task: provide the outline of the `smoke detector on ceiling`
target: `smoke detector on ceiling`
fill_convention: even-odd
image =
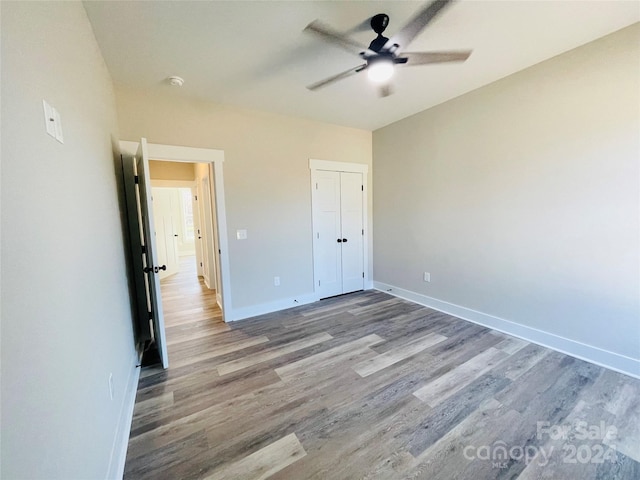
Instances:
[[[178,76],[172,76],[168,78],[169,83],[173,86],[182,87],[184,83],[184,79]]]

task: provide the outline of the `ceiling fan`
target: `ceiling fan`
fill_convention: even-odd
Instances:
[[[383,13],[373,16],[370,21],[371,28],[378,35],[370,44],[368,48],[346,36],[326,26],[317,20],[309,24],[304,31],[316,34],[328,41],[359,55],[365,63],[310,85],[306,87],[313,91],[366,70],[371,81],[380,84],[379,94],[383,97],[389,96],[392,92],[389,80],[393,74],[396,66],[413,66],[437,63],[454,62],[464,62],[470,55],[472,50],[452,51],[417,52],[408,52],[404,50],[410,43],[452,0],[436,0],[424,6],[402,29],[389,39],[382,35],[389,23],[389,16]]]

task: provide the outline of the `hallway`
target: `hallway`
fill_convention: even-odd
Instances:
[[[181,256],[179,272],[161,280],[161,291],[170,370],[202,360],[202,353],[211,348],[212,335],[229,330],[228,326],[222,321],[222,313],[216,302],[216,291],[208,289],[202,278],[197,276],[196,261],[194,256]],[[155,377],[159,374],[166,373],[158,366],[143,369],[140,379],[151,376]]]
[[[196,262],[195,256],[181,256],[179,270],[176,274],[161,280],[161,292],[170,361],[180,361],[182,357],[180,345],[213,332],[219,332],[221,327],[228,330],[222,319],[222,313],[216,302],[216,291],[208,289],[201,278],[197,277]],[[176,364],[172,362],[171,367]]]

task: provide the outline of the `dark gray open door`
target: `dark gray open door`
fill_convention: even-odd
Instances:
[[[151,184],[149,172],[149,161],[147,143],[146,139],[142,138],[135,158],[137,187],[137,209],[141,230],[140,234],[143,245],[143,270],[146,275],[145,282],[147,297],[147,306],[152,320],[153,336],[163,367],[168,369],[168,358],[159,277],[158,272],[167,266],[159,266],[157,260],[153,211],[151,192]]]

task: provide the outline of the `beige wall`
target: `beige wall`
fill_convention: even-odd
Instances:
[[[192,163],[181,162],[159,161],[150,160],[150,176],[152,180],[166,180],[187,181],[191,181],[195,180],[194,167]]]
[[[310,175],[308,164],[310,158],[356,163],[371,164],[371,132],[319,123],[307,120],[222,106],[173,96],[170,91],[151,93],[121,88],[116,92],[120,125],[123,139],[135,141],[144,136],[153,143],[220,149],[225,151],[224,178],[230,257],[233,308],[245,308],[277,301],[287,301],[302,295],[312,294],[313,288]],[[247,229],[248,240],[236,240],[237,229]],[[273,276],[281,277],[281,287],[273,286]]]
[[[132,383],[136,363],[112,141],[118,141],[113,87],[84,10],[80,2],[1,2],[2,62],[1,94],[2,98],[2,213],[1,391],[2,399],[1,478],[84,479],[107,478],[112,451],[115,460],[121,452],[117,426],[126,423],[126,386]],[[42,99],[49,101],[61,114],[65,142],[61,144],[45,133]],[[109,399],[109,373],[113,374],[114,400]]]
[[[628,357],[640,358],[640,209],[639,165],[640,97],[640,28],[638,24],[549,60],[490,85],[374,132],[374,246],[375,280]],[[431,284],[421,281],[424,271],[431,272]]]

